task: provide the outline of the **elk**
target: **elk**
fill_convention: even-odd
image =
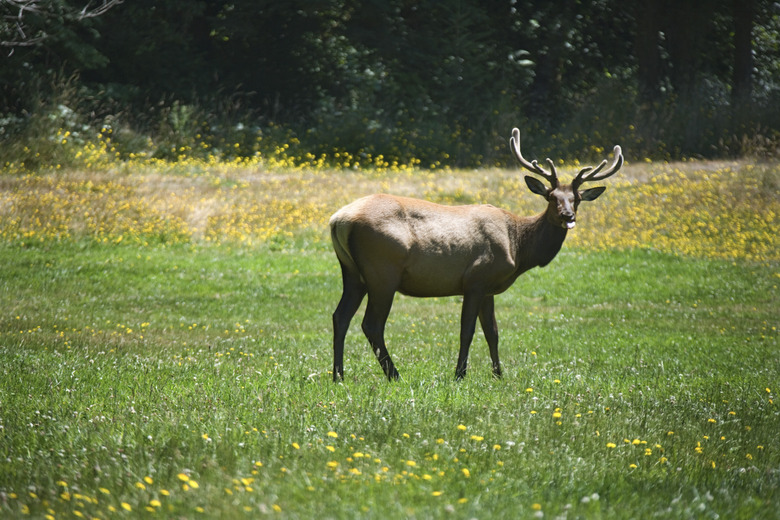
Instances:
[[[518,216],[491,205],[446,206],[422,200],[384,194],[375,194],[356,200],[337,211],[329,220],[332,242],[342,271],[343,293],[333,316],[334,340],[333,381],[343,381],[343,355],[345,339],[350,322],[367,294],[368,298],[362,329],[387,378],[392,381],[400,377],[385,345],[384,330],[396,292],[415,297],[440,297],[462,295],[460,346],[455,378],[462,379],[466,373],[469,350],[478,318],[489,347],[493,375],[501,378],[502,371],[498,351],[498,330],[494,312],[494,296],[507,290],[521,274],[532,268],[549,264],[559,251],[568,231],[575,226],[577,208],[581,201],[593,201],[605,191],[606,187],[595,187],[579,191],[582,184],[604,179],[616,173],[624,163],[621,148],[614,146],[614,161],[605,171],[606,159],[597,166],[582,168],[570,184],[560,184],[554,162],[548,158],[549,170],[542,168],[536,160],[526,161],[520,150],[520,131],[514,128],[510,140],[510,149],[522,167],[545,179],[550,186],[527,174],[524,179],[530,191],[547,199],[547,209],[536,216]]]

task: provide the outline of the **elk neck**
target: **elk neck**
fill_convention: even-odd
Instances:
[[[517,217],[515,242],[516,264],[520,272],[536,267],[543,267],[550,263],[560,250],[568,230],[555,224],[548,218],[546,211],[532,217]]]

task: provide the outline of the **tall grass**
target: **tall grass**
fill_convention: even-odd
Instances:
[[[81,150],[82,168],[29,173],[8,166],[0,179],[0,239],[24,245],[82,238],[99,243],[129,240],[137,243],[252,244],[289,241],[302,233],[314,241],[327,240],[326,223],[330,213],[354,198],[377,191],[391,191],[450,204],[493,203],[524,215],[541,211],[542,200],[528,192],[518,171],[493,169],[471,172],[459,170],[423,171],[406,166],[384,165],[369,169],[333,169],[313,164],[303,167],[288,167],[295,162],[269,162],[263,157],[221,163],[215,156],[205,160],[192,158],[171,163],[143,156],[119,162],[104,150]],[[730,259],[777,260],[780,244],[776,230],[780,220],[780,170],[776,163],[694,162],[632,164],[611,182],[604,199],[583,205],[582,218],[585,225],[569,238],[566,245],[592,250],[646,248],[677,254]],[[562,166],[563,176],[572,176],[579,163]]]
[[[264,170],[257,164],[152,163],[140,159],[137,165],[0,175],[0,504],[4,517],[281,517],[292,518],[437,517],[776,518],[780,487],[777,331],[778,321],[777,166],[705,163],[628,165],[598,201],[581,208],[581,218],[562,252],[548,268],[527,272],[497,301],[504,379],[492,379],[487,350],[477,336],[466,381],[455,383],[459,312],[458,300],[397,298],[388,325],[388,345],[403,377],[397,384],[387,383],[355,322],[347,338],[345,384],[331,383],[331,314],[340,295],[340,274],[326,237],[325,218],[344,201],[373,190],[412,194],[443,202],[491,202],[525,213],[540,211],[541,200],[520,189],[516,171],[439,172],[301,169]]]

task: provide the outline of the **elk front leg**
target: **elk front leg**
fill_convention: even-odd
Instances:
[[[476,326],[476,322],[482,302],[482,297],[469,294],[465,294],[463,302],[461,320],[460,343],[460,348],[458,360],[456,368],[456,379],[463,379],[466,375],[470,345],[472,341]]]
[[[488,344],[492,363],[492,369],[494,377],[501,378],[502,374],[498,351],[498,327],[495,319],[494,306],[494,298],[492,294],[484,298],[479,313],[479,319],[485,337]]]

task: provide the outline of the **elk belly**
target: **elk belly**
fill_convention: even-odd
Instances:
[[[464,269],[461,263],[445,257],[440,257],[435,261],[419,260],[407,265],[402,274],[401,281],[397,291],[410,296],[421,297],[441,297],[462,294],[462,277]]]

